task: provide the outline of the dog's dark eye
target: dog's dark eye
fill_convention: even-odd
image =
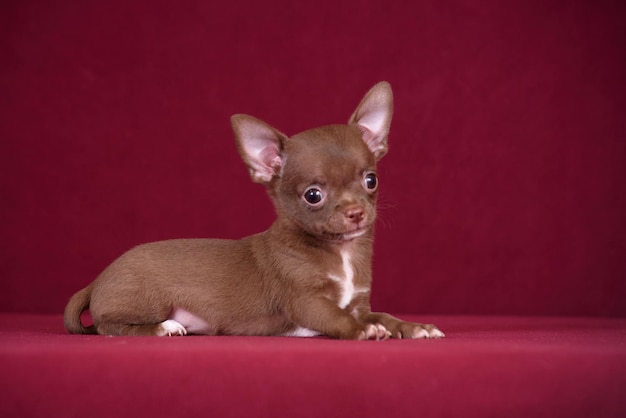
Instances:
[[[368,172],[365,176],[364,178],[364,182],[365,186],[368,190],[372,191],[376,189],[378,184],[378,180],[376,174],[372,172]]]
[[[312,205],[314,205],[318,204],[322,201],[324,196],[322,192],[319,188],[315,187],[310,187],[304,192],[303,197],[306,202]]]

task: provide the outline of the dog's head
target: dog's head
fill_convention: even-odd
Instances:
[[[381,81],[367,93],[346,125],[331,125],[311,129],[288,138],[283,134],[260,120],[246,115],[233,115],[232,122],[239,151],[251,174],[253,180],[267,185],[280,219],[289,222],[309,234],[327,241],[348,241],[363,235],[370,230],[376,216],[375,206],[378,187],[378,178],[376,172],[376,162],[387,153],[387,137],[393,111],[393,97],[390,85]]]

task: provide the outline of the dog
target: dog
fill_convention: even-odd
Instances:
[[[72,296],[65,309],[64,322],[67,330],[74,334],[181,336],[189,334],[222,335],[309,336],[323,335],[337,339],[380,340],[391,338],[439,338],[445,336],[435,325],[406,322],[385,313],[371,313],[370,294],[372,275],[371,261],[378,186],[376,164],[388,151],[388,134],[393,112],[393,94],[388,82],[379,82],[365,95],[346,125],[331,125],[314,128],[289,137],[259,119],[241,114],[232,116],[231,122],[239,153],[249,170],[252,180],[265,186],[276,210],[277,218],[267,231],[238,240],[200,239],[167,240],[140,245],[125,253],[110,265],[89,285]],[[94,324],[86,327],[81,322],[81,314],[89,308]]]

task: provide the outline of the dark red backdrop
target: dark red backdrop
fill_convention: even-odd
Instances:
[[[69,295],[92,280],[114,257],[139,242],[178,237],[240,237],[267,228],[274,214],[261,186],[252,184],[235,149],[228,116],[240,112],[252,114],[291,134],[316,125],[346,121],[365,91],[380,79],[391,81],[397,99],[390,140],[391,151],[380,166],[382,194],[376,247],[374,307],[388,311],[418,313],[626,315],[626,169],[625,8],[622,1],[334,1],[189,1],[177,3],[158,1],[55,1],[14,0],[0,3],[0,167],[1,269],[0,310],[60,312]]]

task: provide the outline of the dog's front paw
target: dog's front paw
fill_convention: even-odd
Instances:
[[[415,339],[436,338],[442,338],[446,335],[435,326],[431,324],[422,324],[406,322],[403,322],[393,334],[395,338]]]
[[[381,324],[375,323],[377,324],[367,324],[364,329],[360,333],[358,339],[361,340],[385,340],[391,337],[392,334]]]

